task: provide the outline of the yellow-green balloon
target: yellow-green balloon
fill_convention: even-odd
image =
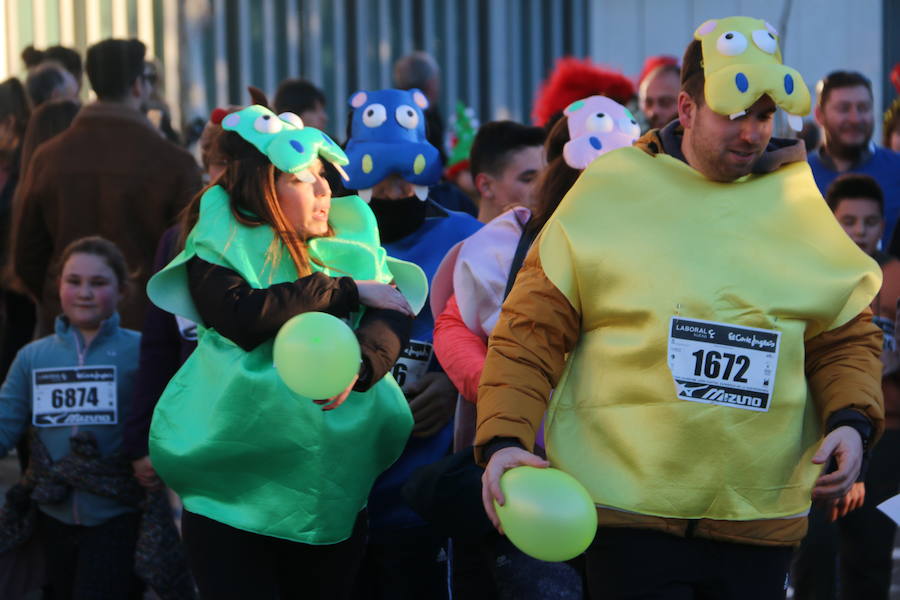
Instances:
[[[557,469],[520,466],[505,472],[500,479],[500,486],[505,498],[505,505],[493,503],[505,533],[512,543],[525,553],[540,560],[558,562],[572,559],[585,551],[595,537],[597,526],[597,514],[595,505],[585,488],[570,475]]]
[[[319,312],[308,312],[293,317],[282,326],[274,340],[273,359],[277,372],[287,386],[296,393],[311,399],[323,399],[330,398],[343,392],[360,369],[360,347],[354,332],[346,323],[334,316]]]

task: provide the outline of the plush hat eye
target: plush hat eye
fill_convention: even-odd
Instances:
[[[611,116],[603,112],[599,112],[589,116],[586,120],[585,126],[588,131],[602,133],[612,132],[615,127],[615,122]]]
[[[770,54],[774,54],[777,49],[777,41],[773,34],[765,30],[757,30],[752,33],[753,42],[763,51]]]
[[[299,129],[304,128],[304,124],[301,118],[296,114],[292,112],[283,112],[278,115],[280,119],[290,124]]]
[[[400,105],[395,112],[395,116],[398,123],[403,127],[407,129],[414,129],[417,127],[419,120],[418,113],[411,107],[407,105]]]
[[[734,56],[742,54],[746,50],[748,43],[746,38],[742,33],[735,31],[729,31],[724,33],[718,38],[716,46],[718,51],[722,54],[728,56]]]
[[[633,137],[640,137],[640,127],[637,121],[630,117],[624,117],[618,120],[618,129],[622,132]]]
[[[363,110],[362,119],[365,126],[371,128],[379,127],[387,120],[386,108],[381,104],[376,103],[365,107]]]
[[[274,134],[280,132],[284,128],[281,120],[271,115],[260,115],[254,122],[254,128],[257,132],[267,134]]]

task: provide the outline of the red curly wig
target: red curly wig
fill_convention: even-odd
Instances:
[[[588,59],[581,60],[573,57],[565,57],[558,60],[554,70],[539,88],[534,103],[532,118],[536,125],[543,126],[555,115],[561,112],[572,102],[594,95],[604,95],[621,104],[626,104],[635,94],[634,86],[630,79],[616,71],[598,66]]]

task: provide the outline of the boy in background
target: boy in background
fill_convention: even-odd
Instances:
[[[884,346],[882,356],[884,367],[882,383],[885,405],[885,433],[872,452],[868,467],[844,498],[830,505],[815,505],[811,511],[809,532],[798,552],[794,569],[795,599],[800,600],[818,598],[866,598],[884,600],[889,598],[895,525],[888,517],[877,510],[876,506],[897,493],[900,482],[900,378],[895,333],[895,322],[900,291],[900,260],[878,249],[884,230],[884,194],[874,178],[860,174],[844,174],[835,179],[827,189],[826,200],[842,228],[859,247],[879,263],[883,272],[883,286],[871,305],[873,320],[883,331]],[[835,558],[839,552],[841,594],[836,595]]]
[[[528,126],[511,121],[493,121],[482,126],[475,137],[470,155],[470,169],[479,198],[478,220],[485,224],[515,205],[522,205],[531,209],[531,192],[533,184],[544,165],[543,146],[546,131],[539,127]]]

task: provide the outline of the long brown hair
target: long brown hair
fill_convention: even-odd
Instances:
[[[563,147],[570,139],[568,128],[568,117],[563,117],[556,121],[551,129],[544,146],[545,154],[548,164],[539,177],[535,187],[535,197],[537,201],[531,218],[526,227],[527,231],[537,233],[544,226],[581,173],[581,171],[570,167],[565,161],[563,155]]]
[[[231,211],[237,221],[246,226],[270,226],[276,233],[277,237],[272,246],[277,246],[278,239],[287,248],[299,276],[309,275],[311,271],[307,240],[302,231],[298,233],[286,218],[278,203],[275,182],[279,172],[267,157],[234,131],[225,131],[218,138],[218,150],[226,158],[227,166],[221,176],[195,196],[180,216],[180,234],[179,247],[183,247],[189,233],[198,220],[201,196],[213,185],[221,185],[229,195]],[[280,248],[270,247],[275,266],[280,258]]]

